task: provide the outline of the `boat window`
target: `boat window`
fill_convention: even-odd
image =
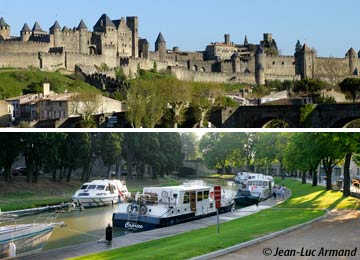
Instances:
[[[262,186],[262,181],[253,181],[253,185],[256,186]]]
[[[201,191],[199,192],[197,192],[197,201],[202,201],[203,199],[203,192]]]
[[[204,191],[204,198],[203,199],[205,200],[209,198],[209,191]]]
[[[98,185],[96,188],[96,190],[104,190],[105,186],[106,185]]]
[[[80,189],[82,190],[86,190],[88,186],[89,185],[82,185]]]
[[[189,192],[185,192],[183,200],[183,204],[187,204],[190,203],[190,199]]]
[[[95,189],[96,187],[96,185],[89,185],[88,187],[89,191],[91,189]]]
[[[252,181],[249,181],[248,184],[249,185],[251,186],[252,185]]]
[[[263,182],[263,186],[267,186],[269,184],[267,182]]]
[[[110,191],[110,187],[108,185],[106,188],[106,191]]]

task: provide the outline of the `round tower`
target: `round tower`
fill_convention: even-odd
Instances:
[[[352,47],[347,53],[346,56],[348,56],[349,62],[349,73],[350,75],[354,75],[357,65],[358,60],[358,56],[356,52]]]
[[[259,85],[265,85],[265,69],[261,62],[256,68],[255,74],[256,84]]]
[[[49,30],[51,35],[53,35],[54,42],[53,46],[56,47],[61,47],[62,43],[61,38],[61,27],[57,20],[54,24]]]
[[[240,58],[237,52],[233,52],[235,53],[231,56],[232,65],[233,69],[233,73],[240,73],[241,71],[241,65]]]
[[[263,64],[261,65],[263,66],[265,70],[266,68],[266,54],[264,50],[261,46],[258,46],[258,47],[255,54],[255,69],[259,64]]]
[[[3,17],[1,17],[0,20],[0,39],[6,40],[10,39],[10,25],[8,25],[5,21]]]
[[[82,20],[81,20],[77,29],[78,30],[80,34],[79,41],[79,52],[83,54],[87,54],[89,53],[88,42],[88,29],[84,21]]]
[[[159,53],[159,61],[163,61],[162,62],[166,61],[166,42],[161,32],[160,32],[157,39],[155,43],[155,51]]]
[[[264,50],[261,45],[259,45],[256,51],[255,56],[255,74],[256,84],[259,85],[265,85],[265,79],[266,61],[266,54]]]
[[[20,30],[21,40],[24,42],[30,41],[29,40],[31,36],[31,30],[27,23],[25,23],[21,31]]]

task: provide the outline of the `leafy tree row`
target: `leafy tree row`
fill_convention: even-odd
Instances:
[[[2,147],[0,155],[0,169],[3,169],[5,182],[13,182],[14,178],[11,172],[13,164],[19,156],[24,156],[26,165],[27,181],[30,183],[39,181],[39,175],[41,168],[52,175],[52,181],[70,181],[74,171],[78,169],[82,169],[81,181],[88,181],[92,176],[92,170],[94,162],[98,159],[102,160],[106,169],[106,174],[109,175],[111,167],[115,164],[117,176],[121,178],[121,163],[123,159],[127,162],[128,177],[135,174],[140,177],[147,171],[154,178],[166,175],[179,168],[183,158],[181,141],[179,133],[0,133],[0,142]]]
[[[269,169],[275,163],[279,164],[282,173],[289,172],[300,172],[303,182],[306,183],[306,176],[311,175],[313,186],[318,185],[317,172],[320,164],[322,165],[326,174],[326,190],[332,190],[332,172],[334,167],[338,165],[344,165],[344,184],[343,188],[344,196],[350,195],[350,160],[359,161],[358,156],[360,153],[360,133],[208,133],[200,140],[200,149],[209,168],[215,168],[224,173],[226,168],[234,166],[245,168],[250,171],[257,169]]]

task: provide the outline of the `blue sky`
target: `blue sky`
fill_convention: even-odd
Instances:
[[[113,19],[117,19],[123,16],[138,16],[140,21],[139,34],[153,43],[156,39],[158,32],[162,32],[168,44],[168,48],[178,46],[183,50],[203,50],[208,43],[215,41],[223,41],[224,33],[230,33],[233,42],[242,42],[246,33],[251,43],[258,43],[261,39],[264,32],[272,32],[283,55],[293,55],[295,43],[298,39],[317,49],[319,56],[328,56],[343,57],[347,50],[353,46],[357,52],[360,48],[360,19],[358,15],[360,8],[360,0],[216,0],[126,0],[60,0],[56,1],[42,0],[8,0],[1,4],[0,13],[12,27],[12,35],[18,35],[25,21],[32,27],[36,19],[46,31],[53,23],[56,18],[62,26],[75,27],[82,17],[91,29],[102,13],[106,13]]]

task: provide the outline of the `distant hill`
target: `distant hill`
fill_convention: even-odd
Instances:
[[[57,93],[64,93],[65,91],[72,92],[80,92],[84,91],[97,92],[98,90],[94,87],[84,82],[80,76],[70,75],[65,75],[58,72],[46,72],[38,70],[27,70],[5,69],[0,69],[0,100],[17,96],[21,95],[25,93],[34,92],[42,92],[41,84],[48,81],[51,85],[51,90]]]

